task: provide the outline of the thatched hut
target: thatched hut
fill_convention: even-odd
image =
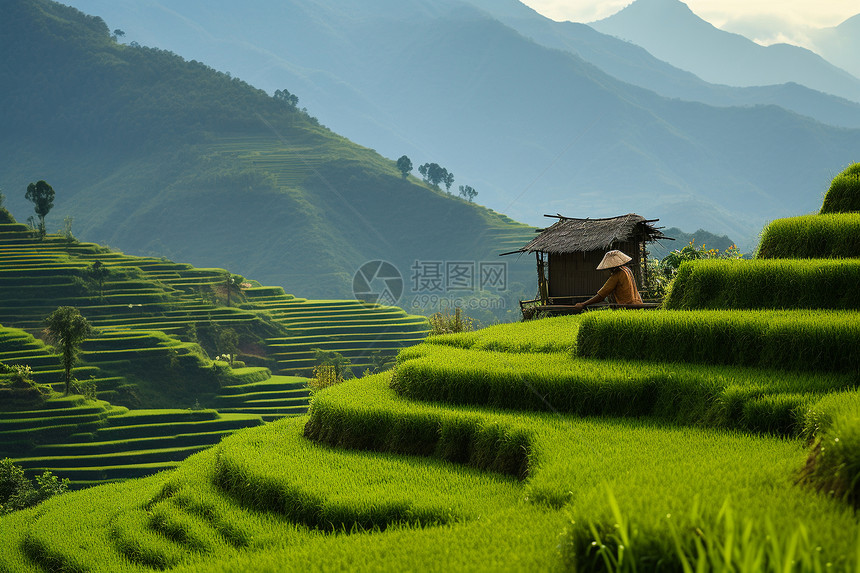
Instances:
[[[560,215],[545,215],[558,219],[551,227],[537,231],[539,235],[522,248],[506,254],[521,253],[536,253],[539,298],[533,301],[523,301],[522,305],[530,303],[545,306],[557,306],[570,305],[586,300],[597,292],[607,279],[606,273],[595,270],[607,250],[619,249],[634,259],[628,265],[634,272],[640,291],[644,288],[647,270],[647,244],[662,239],[671,239],[663,235],[659,228],[653,226],[657,219],[648,220],[636,213],[616,217],[596,219],[581,219],[565,217]]]

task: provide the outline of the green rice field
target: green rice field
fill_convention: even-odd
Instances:
[[[0,570],[255,571],[357,569],[388,570],[685,570],[783,571],[852,570],[857,566],[858,524],[850,492],[837,477],[858,456],[852,438],[859,412],[854,372],[835,369],[828,374],[730,363],[709,368],[694,360],[654,361],[584,358],[592,315],[626,324],[625,313],[606,311],[435,337],[401,353],[395,371],[346,382],[313,395],[310,413],[241,432],[155,476],[66,494],[0,520],[5,531]],[[674,310],[641,313],[655,323],[677,324]],[[835,459],[824,459],[817,445],[848,442]],[[720,313],[692,313],[698,323],[723,321]]]
[[[682,265],[667,309],[648,311],[603,310],[439,336],[399,350],[394,370],[350,380],[307,395],[300,379],[260,366],[230,367],[219,361],[210,366],[231,376],[214,397],[219,409],[134,411],[101,402],[57,402],[59,430],[43,424],[56,417],[27,411],[2,419],[9,436],[33,431],[82,437],[79,443],[97,447],[83,454],[71,440],[42,448],[59,463],[85,454],[91,460],[147,463],[159,448],[183,457],[154,475],[74,491],[0,518],[0,572],[93,571],[255,572],[356,570],[379,571],[654,571],[811,572],[860,571],[860,397],[860,319],[855,306],[805,291],[850,283],[858,255],[806,257],[795,251],[793,260],[701,261]],[[257,425],[234,432],[192,453],[194,444],[143,435],[144,427],[166,426],[192,434],[199,424],[219,422],[228,430],[233,416],[256,415]],[[291,310],[281,305],[279,292],[259,287],[256,297],[306,337],[363,335],[348,320],[329,331],[304,317],[300,298]],[[173,348],[183,340],[142,327],[136,335],[123,334],[127,348]],[[50,353],[24,332],[0,332],[0,350],[19,347],[23,357]],[[309,402],[307,413],[276,411],[262,423],[265,409],[292,400]],[[288,336],[270,336],[267,343],[283,345],[277,364],[294,360]],[[324,314],[344,311],[331,301],[307,302]],[[793,284],[800,302],[791,302],[780,282]],[[131,453],[120,444],[141,439],[139,453]]]
[[[26,393],[6,392],[0,405],[0,456],[12,458],[32,476],[46,469],[71,480],[73,488],[149,475],[176,466],[183,458],[211,446],[237,429],[306,413],[310,402],[307,380],[315,365],[315,349],[339,352],[351,360],[356,374],[373,367],[380,357],[392,358],[399,350],[422,341],[429,329],[427,320],[397,308],[365,305],[357,301],[315,301],[288,295],[281,287],[247,286],[227,300],[224,269],[202,269],[164,259],[128,256],[99,246],[48,235],[43,241],[34,238],[25,225],[1,224],[0,229],[0,364],[29,368],[32,381],[60,393],[63,389],[60,355],[40,340],[46,316],[60,305],[76,306],[98,332],[82,344],[80,359],[72,373],[78,382],[93,391],[98,401],[53,396],[45,402],[33,403]],[[221,341],[223,332],[235,333],[237,365],[212,359],[226,350]],[[106,270],[101,282],[93,278],[92,269],[96,261]],[[0,373],[0,383],[12,375]]]

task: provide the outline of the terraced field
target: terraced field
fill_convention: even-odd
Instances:
[[[43,319],[59,305],[76,306],[87,319],[101,331],[100,342],[86,343],[84,361],[121,369],[128,356],[184,362],[188,370],[210,366],[194,352],[194,343],[203,344],[211,356],[219,353],[216,342],[209,341],[203,334],[227,328],[236,330],[251,350],[239,356],[284,375],[309,375],[313,369],[315,348],[337,351],[351,359],[358,373],[373,366],[373,352],[392,357],[398,350],[421,341],[430,329],[425,318],[406,314],[401,308],[362,304],[358,301],[313,301],[286,294],[281,287],[253,287],[232,293],[232,304],[228,307],[224,269],[201,269],[165,260],[128,256],[93,245],[65,241],[62,237],[50,236],[44,241],[33,240],[24,225],[0,225],[0,324],[37,332],[43,328]],[[92,266],[97,260],[108,273],[100,287],[92,278]],[[120,373],[129,377],[135,372],[126,370]]]
[[[237,429],[307,412],[309,400],[307,379],[295,375],[312,373],[316,348],[340,352],[352,360],[357,373],[375,367],[377,356],[392,357],[402,348],[421,341],[428,331],[427,321],[392,307],[367,306],[355,301],[313,301],[286,294],[281,287],[253,287],[230,293],[232,305],[228,306],[224,269],[200,269],[166,260],[130,256],[48,234],[44,241],[35,240],[24,225],[0,224],[0,364],[30,367],[32,381],[63,391],[60,357],[39,339],[47,315],[61,305],[75,306],[97,329],[97,335],[85,341],[73,375],[82,385],[95,388],[97,402],[55,397],[34,405],[8,402],[0,406],[0,457],[9,456],[33,474],[46,469],[69,479],[77,486],[146,475],[177,466],[178,461],[215,443]],[[219,337],[225,331],[236,333],[238,358],[252,365],[235,367],[209,358],[228,351]],[[93,272],[97,262],[103,268],[100,278]]]
[[[396,370],[346,382],[316,394],[308,414],[237,433],[167,472],[149,478],[58,496],[39,507],[0,519],[0,570],[173,571],[190,572],[315,570],[544,571],[853,571],[860,567],[860,524],[855,509],[860,502],[860,400],[857,393],[860,314],[856,310],[774,309],[764,296],[761,307],[738,311],[600,311],[431,338],[400,353]],[[707,288],[702,300],[719,300]],[[695,303],[688,288],[683,300]]]
[[[0,458],[10,457],[34,475],[48,470],[69,479],[74,487],[143,476],[174,467],[191,454],[209,447],[237,429],[260,425],[263,421],[259,414],[238,408],[222,414],[215,410],[190,409],[130,410],[103,400],[88,399],[81,395],[61,396],[63,374],[59,368],[59,357],[48,347],[23,330],[0,327],[0,362],[9,365],[28,365],[32,370],[30,377],[35,383],[48,385],[54,393],[45,399],[20,403],[10,400],[15,391],[8,391],[0,412]],[[89,365],[72,369],[76,377],[100,388],[100,396],[121,396],[128,385],[122,377],[106,376],[99,366]],[[269,376],[267,368],[249,368],[247,372],[238,371],[235,380],[252,379],[266,380]],[[145,349],[147,336],[142,334],[139,341]],[[11,378],[11,374],[0,374],[0,381]],[[97,340],[91,342],[101,344],[110,343],[109,336],[107,341]]]
[[[683,562],[709,564],[707,571],[731,566],[738,571],[853,569],[860,527],[850,504],[797,481],[810,454],[802,433],[820,437],[824,428],[811,426],[808,417],[839,410],[826,402],[855,394],[851,373],[823,377],[739,369],[692,381],[689,389],[704,385],[718,394],[677,400],[686,390],[661,383],[663,409],[626,408],[651,393],[637,394],[630,373],[649,368],[647,363],[583,360],[566,349],[586,343],[579,317],[560,317],[471,335],[440,337],[402,354],[396,371],[347,382],[316,395],[309,417],[290,418],[228,437],[218,446],[189,458],[175,471],[138,481],[106,486],[49,500],[39,511],[24,511],[0,521],[9,533],[0,552],[0,566],[14,572],[76,567],[90,571],[231,571],[364,569],[431,570],[614,570],[604,560],[634,559],[638,570],[656,562],[681,570]],[[796,394],[808,397],[802,412],[793,407],[794,423],[768,427],[767,409]],[[604,404],[605,411],[568,412],[535,378],[544,377],[575,405]],[[510,343],[509,328],[528,339],[556,332],[557,346],[529,350]],[[664,366],[670,379],[698,366]],[[75,525],[77,543],[63,538],[64,524]],[[532,391],[546,399],[523,403],[518,396]],[[558,376],[561,362],[565,365],[578,380]],[[427,382],[420,398],[413,396],[413,385]],[[731,412],[758,412],[747,416],[748,427]],[[481,380],[492,380],[492,389],[482,394]],[[720,403],[729,410],[715,416]]]
[[[357,301],[317,300],[289,297],[265,287],[246,289],[245,295],[255,308],[264,310],[276,321],[285,327],[288,336],[267,338],[266,343],[270,357],[276,362],[275,371],[285,374],[311,375],[315,364],[314,349],[338,352],[351,360],[356,374],[374,366],[372,359],[374,352],[392,358],[401,349],[421,342],[429,333],[429,324],[425,317],[406,314],[401,308],[370,305]]]
[[[308,399],[310,395],[306,377],[272,376],[262,381],[223,387],[220,394],[215,398],[216,407],[220,413],[249,413],[258,415],[265,421],[273,421],[287,416],[305,414],[308,409]]]

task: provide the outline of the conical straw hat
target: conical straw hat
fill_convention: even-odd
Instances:
[[[632,260],[632,258],[618,250],[611,250],[605,254],[601,262],[597,267],[597,270],[602,270],[614,268],[623,265]]]

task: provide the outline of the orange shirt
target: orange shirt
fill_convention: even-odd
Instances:
[[[601,300],[613,293],[617,304],[642,304],[642,300],[635,283],[632,271],[625,266],[622,266],[620,272],[614,272],[597,293]]]

